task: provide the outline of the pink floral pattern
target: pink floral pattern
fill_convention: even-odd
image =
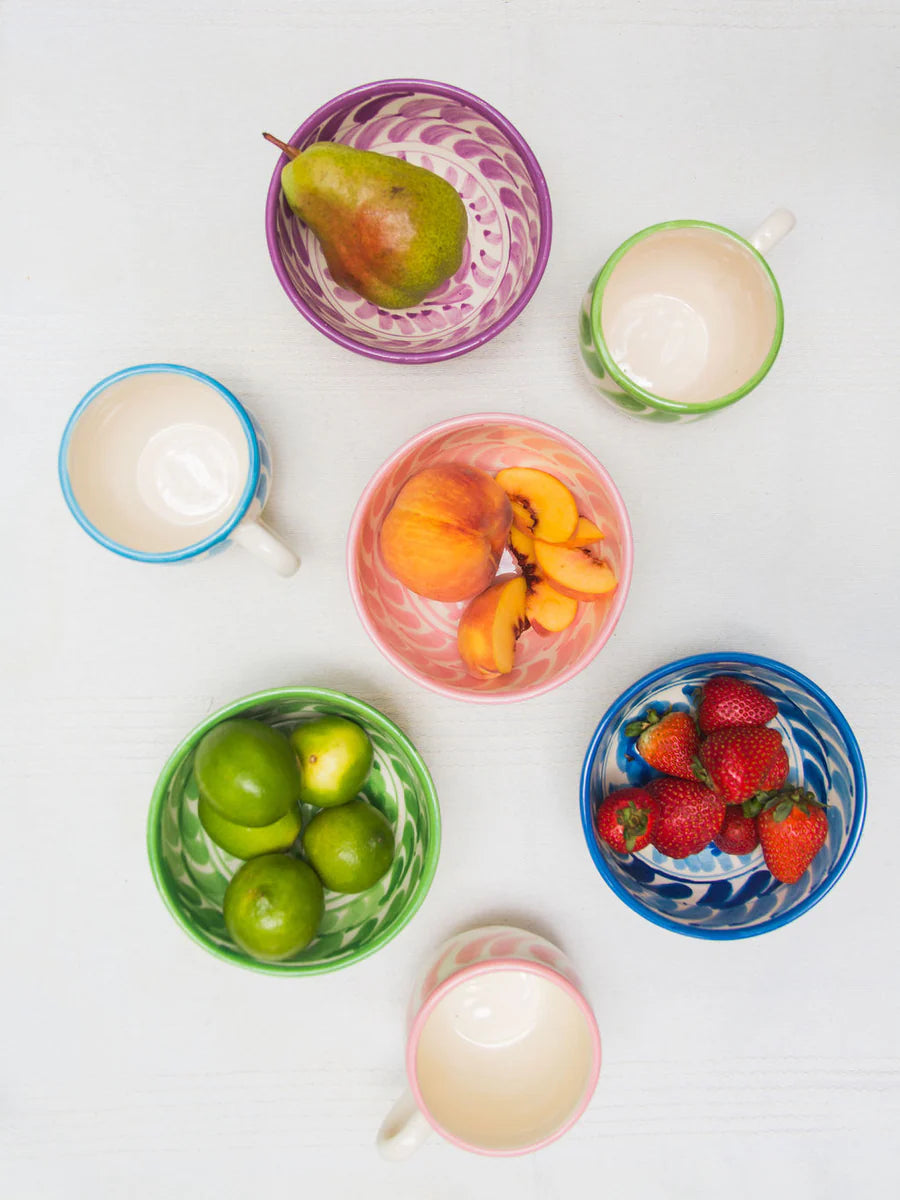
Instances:
[[[333,282],[317,240],[280,197],[275,212],[273,255],[280,257],[288,282],[317,318],[337,333],[362,346],[398,354],[444,353],[482,334],[502,320],[528,286],[549,240],[549,225],[544,228],[536,178],[510,136],[473,107],[438,94],[389,91],[362,104],[357,100],[336,116],[329,117],[304,137],[300,150],[317,141],[332,140],[366,150],[395,155],[439,174],[456,188],[468,208],[469,234],[461,269],[415,309],[400,312],[381,309]]]
[[[562,976],[578,990],[582,992],[582,985],[572,965],[560,949],[546,939],[536,934],[510,926],[496,925],[469,930],[452,937],[439,948],[434,958],[420,975],[411,997],[409,1015],[411,1022],[432,992],[446,980],[461,970],[474,964],[490,961],[516,960],[548,966]]]
[[[383,466],[362,497],[351,530],[348,561],[352,592],[363,622],[381,650],[405,672],[432,689],[464,699],[488,701],[521,699],[550,689],[585,666],[610,636],[625,602],[631,575],[632,540],[629,523],[621,497],[604,468],[583,448],[556,429],[525,418],[488,414],[456,419],[427,432]],[[618,589],[600,601],[580,604],[575,622],[563,633],[543,638],[529,629],[519,639],[512,673],[492,680],[477,680],[468,674],[457,652],[458,621],[465,605],[429,601],[409,591],[390,574],[381,557],[378,531],[399,489],[410,476],[427,466],[456,461],[494,473],[507,466],[531,466],[546,470],[566,484],[575,495],[580,513],[597,523],[606,532],[601,553],[619,577]],[[515,570],[514,561],[508,553],[501,562],[500,570]]]

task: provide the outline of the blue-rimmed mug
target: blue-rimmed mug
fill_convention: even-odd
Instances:
[[[260,520],[271,482],[271,455],[262,431],[244,406],[220,382],[190,367],[152,362],[127,368],[100,381],[84,396],[67,423],[59,450],[59,476],[66,502],[81,527],[100,544],[120,555],[144,562],[170,563],[217,553],[233,542],[243,546],[283,576],[292,575],[300,565],[297,555]]]

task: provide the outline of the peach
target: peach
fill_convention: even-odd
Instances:
[[[380,533],[381,552],[388,570],[409,589],[429,599],[449,602],[467,600],[481,592],[493,579],[512,523],[511,504],[504,490],[484,470],[451,463],[424,469],[405,482],[383,522]]]
[[[535,572],[536,566],[536,560],[534,552],[534,539],[531,535],[520,530],[514,523],[509,532],[508,545],[520,568],[527,577]]]
[[[591,545],[604,538],[605,534],[602,529],[593,522],[583,516],[579,516],[574,533],[564,544],[571,548],[581,548]]]
[[[560,593],[544,579],[539,577],[529,586],[526,599],[525,614],[532,629],[541,636],[546,636],[560,632],[569,626],[576,617],[579,601]]]
[[[618,586],[616,575],[606,563],[594,557],[588,548],[576,548],[550,544],[536,540],[534,544],[538,569],[541,575],[559,592],[576,600],[591,601],[600,599]]]
[[[506,468],[496,475],[496,481],[508,495],[512,504],[513,520],[521,531],[551,543],[563,543],[574,534],[579,516],[575,499],[570,490],[553,475],[535,468]]]
[[[526,626],[525,613],[527,590],[525,578],[521,575],[504,575],[470,601],[461,618],[458,629],[458,646],[460,655],[469,673],[478,678],[490,678],[512,671],[516,640]]]

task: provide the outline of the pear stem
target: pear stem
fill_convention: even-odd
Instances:
[[[280,140],[270,133],[264,132],[262,136],[269,142],[277,147],[290,159],[296,158],[300,152],[294,147]]]

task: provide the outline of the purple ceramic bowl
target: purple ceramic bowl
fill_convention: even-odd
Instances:
[[[290,144],[301,150],[318,141],[334,141],[403,158],[436,172],[457,188],[469,211],[469,233],[462,268],[413,310],[383,310],[333,282],[316,238],[289,208],[281,193],[280,176],[287,159],[283,154],[276,163],[269,188],[266,211],[267,244],[276,273],[291,302],[316,328],[343,347],[370,357],[395,363],[428,363],[459,356],[492,339],[519,315],[537,288],[549,255],[552,226],[550,198],[544,176],[526,141],[502,115],[477,97],[450,85],[414,79],[394,79],[359,86],[331,100],[311,115],[290,138]]]

